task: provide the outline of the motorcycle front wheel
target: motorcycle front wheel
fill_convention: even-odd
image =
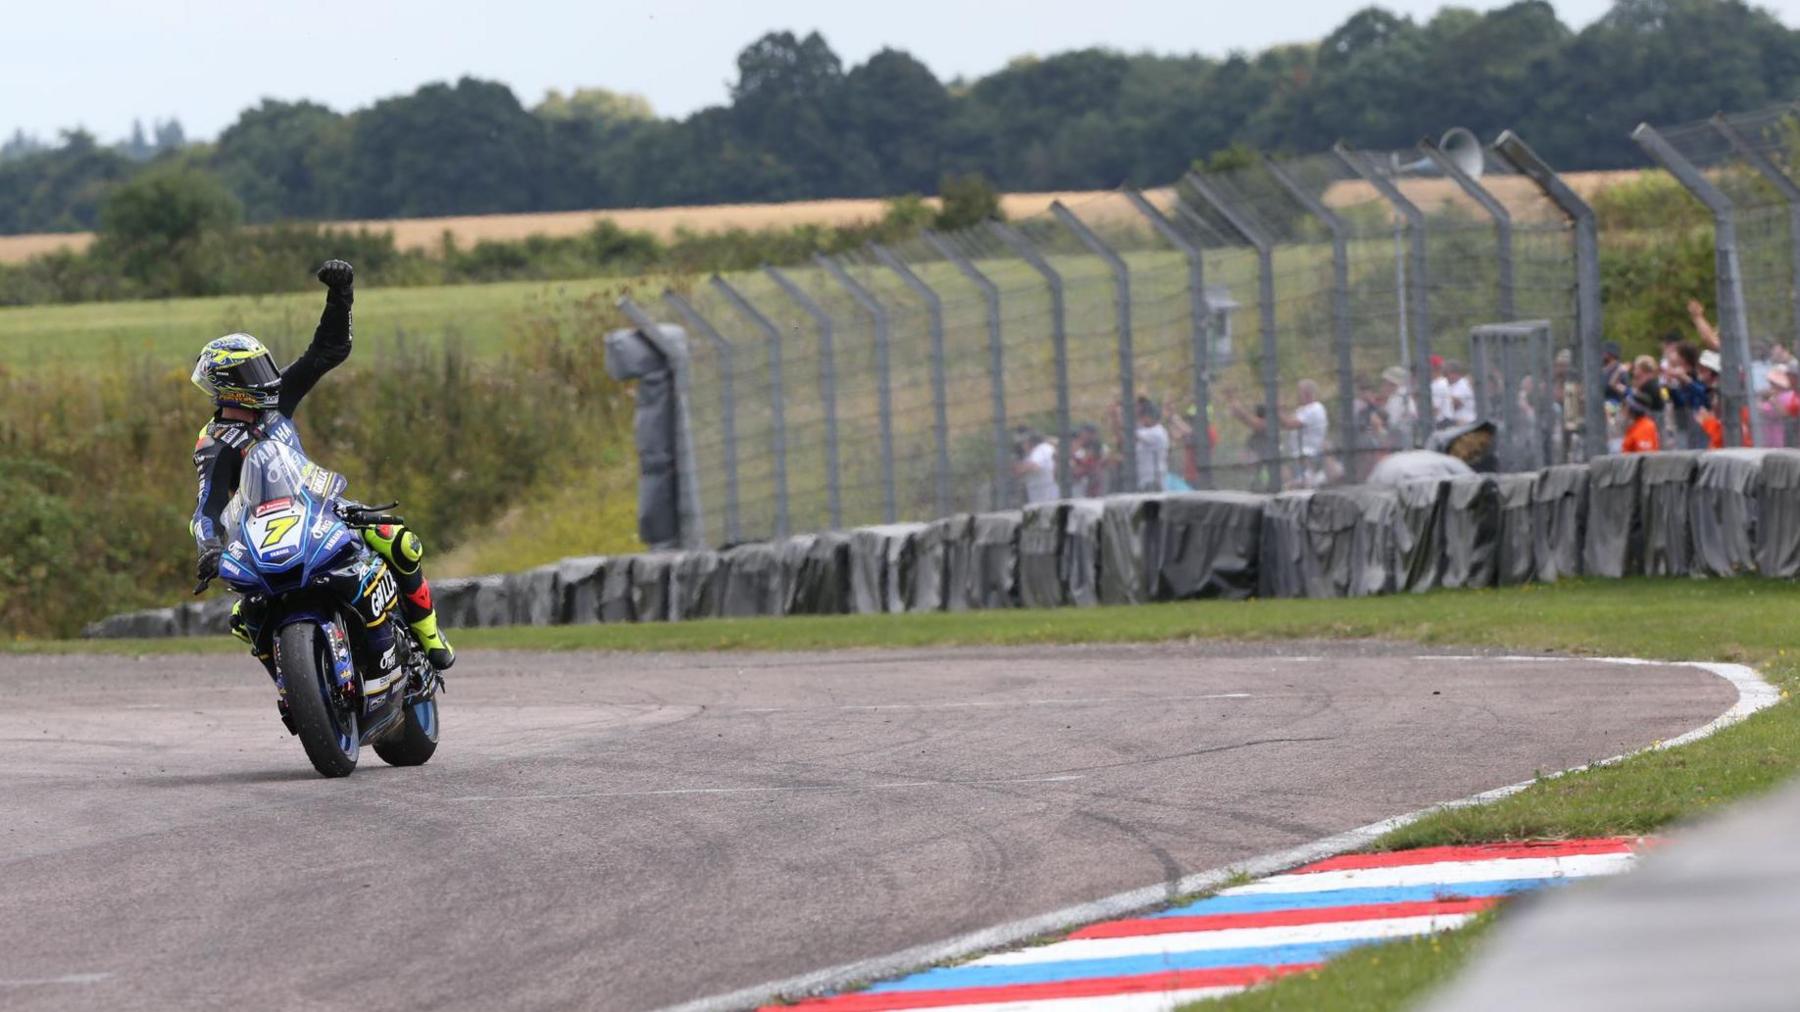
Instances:
[[[356,767],[360,751],[360,731],[355,711],[341,706],[336,698],[331,651],[322,627],[301,620],[280,629],[276,663],[291,718],[308,757],[320,775],[335,778],[349,775]]]

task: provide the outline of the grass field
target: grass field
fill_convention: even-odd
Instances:
[[[16,369],[91,361],[107,355],[129,360],[146,355],[188,365],[200,343],[221,334],[243,329],[296,352],[310,338],[322,305],[321,291],[284,294],[0,308],[0,367]],[[555,312],[559,303],[594,298],[609,304],[623,293],[659,293],[666,279],[653,276],[628,279],[602,278],[554,282],[508,282],[492,284],[358,290],[355,314],[357,337],[382,341],[405,335],[429,341],[453,335],[465,339],[474,351],[497,351],[522,320],[535,313]]]

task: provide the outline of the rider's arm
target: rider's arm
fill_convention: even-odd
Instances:
[[[324,374],[347,359],[351,353],[353,289],[349,264],[343,264],[341,275],[327,274],[338,261],[330,261],[321,272],[321,278],[328,286],[325,306],[311,344],[282,374],[278,411],[291,417],[303,399]],[[341,284],[332,282],[339,277],[343,279]]]
[[[237,486],[243,459],[239,450],[203,434],[196,447],[193,457],[199,483],[196,509],[190,526],[198,549],[203,552],[207,547],[221,545],[224,536],[220,528],[220,516]]]

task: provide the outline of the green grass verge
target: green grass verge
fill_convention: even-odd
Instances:
[[[1182,1012],[1361,1012],[1381,1012],[1410,1006],[1430,990],[1445,982],[1464,964],[1494,921],[1489,913],[1455,931],[1360,948],[1338,956],[1318,970],[1293,974],[1221,1000],[1203,1000],[1181,1006]]]

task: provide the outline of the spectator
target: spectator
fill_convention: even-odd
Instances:
[[[1186,411],[1172,418],[1169,423],[1170,437],[1183,447],[1183,464],[1182,477],[1188,490],[1202,487],[1202,476],[1200,472],[1197,449],[1197,442],[1201,428],[1197,406],[1190,404]],[[1209,448],[1216,448],[1218,441],[1217,431],[1209,424],[1204,427]]]
[[[1056,472],[1057,462],[1055,444],[1033,429],[1022,427],[1015,431],[1015,449],[1016,459],[1013,470],[1024,486],[1026,503],[1031,504],[1054,501],[1060,497]]]
[[[1418,417],[1417,408],[1410,389],[1410,373],[1402,366],[1390,366],[1382,372],[1382,389],[1385,397],[1384,414],[1394,450],[1411,444]]]
[[[1663,396],[1671,415],[1671,428],[1677,448],[1704,449],[1708,444],[1708,433],[1699,415],[1708,407],[1709,388],[1702,380],[1702,358],[1698,348],[1691,343],[1683,341],[1673,345],[1672,361],[1664,366]],[[1713,363],[1717,365],[1716,352],[1707,352],[1714,356]]]
[[[1466,425],[1474,423],[1477,419],[1477,411],[1475,393],[1470,379],[1461,363],[1453,359],[1444,363],[1444,374],[1448,383],[1449,397],[1449,416],[1451,425]]]
[[[1135,406],[1134,460],[1139,492],[1159,492],[1165,490],[1168,470],[1168,456],[1172,440],[1165,426],[1161,424],[1159,407],[1150,398],[1139,396]]]
[[[1621,360],[1619,343],[1609,341],[1604,344],[1602,352],[1602,373],[1607,401],[1615,405],[1622,402],[1630,390],[1632,379],[1632,369]]]
[[[1319,487],[1341,475],[1341,467],[1326,459],[1325,452],[1329,426],[1329,417],[1326,408],[1318,399],[1316,382],[1303,378],[1297,385],[1299,405],[1293,413],[1280,419],[1281,428],[1296,432],[1298,437],[1299,483],[1302,487],[1313,488]]]
[[[1768,376],[1769,392],[1760,400],[1759,407],[1763,420],[1764,439],[1762,445],[1775,448],[1784,448],[1790,444],[1789,429],[1796,427],[1796,420],[1800,420],[1800,394],[1794,390],[1794,373],[1786,365],[1771,365]]]
[[[1096,426],[1090,423],[1082,425],[1077,431],[1070,454],[1071,477],[1074,494],[1087,497],[1098,497],[1106,494],[1106,464],[1108,453]]]
[[[1444,428],[1452,424],[1452,411],[1450,382],[1445,375],[1445,361],[1442,356],[1433,354],[1430,358],[1431,380],[1430,387],[1433,424],[1435,428]]]
[[[1656,393],[1649,388],[1635,389],[1626,396],[1623,407],[1629,423],[1622,442],[1621,453],[1653,452],[1660,449],[1660,433],[1654,417],[1657,410],[1653,397]]]
[[[1245,409],[1232,390],[1228,389],[1222,394],[1228,410],[1247,430],[1245,444],[1240,454],[1241,463],[1255,469],[1250,490],[1258,492],[1272,492],[1279,491],[1274,472],[1269,464],[1278,456],[1271,444],[1266,405],[1259,403],[1252,409]]]
[[[1355,420],[1358,452],[1354,469],[1358,481],[1364,480],[1372,469],[1394,446],[1385,407],[1388,383],[1384,382],[1380,385],[1365,379],[1358,383],[1358,395]]]

